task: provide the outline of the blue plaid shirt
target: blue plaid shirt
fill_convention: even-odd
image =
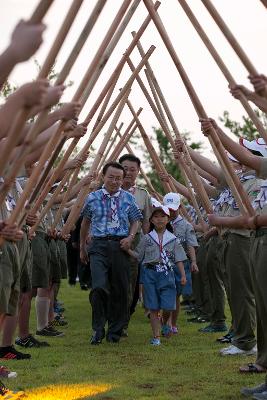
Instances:
[[[134,196],[128,192],[120,189],[120,194],[117,198],[117,210],[119,222],[119,228],[108,228],[108,220],[110,215],[111,205],[111,201],[103,192],[101,189],[89,194],[85,202],[82,214],[83,217],[91,221],[91,235],[94,237],[104,237],[108,235],[117,236],[129,236],[129,224],[136,221],[142,220],[142,214],[136,203]]]

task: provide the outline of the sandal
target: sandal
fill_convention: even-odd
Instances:
[[[254,363],[250,363],[244,366],[239,368],[239,371],[242,373],[266,373],[267,371],[267,369],[263,367],[259,368],[260,367],[256,364]]]

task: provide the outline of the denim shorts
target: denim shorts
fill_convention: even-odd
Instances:
[[[190,265],[190,261],[188,259],[183,262],[187,281],[186,285],[184,286],[181,285],[181,275],[178,268],[177,266],[174,270],[175,280],[175,281],[177,296],[183,295],[184,296],[191,296],[192,294],[192,281]]]
[[[143,284],[144,282],[144,275],[145,271],[144,273],[145,268],[143,264],[141,262],[140,267],[140,271],[139,284]]]
[[[167,310],[171,311],[176,309],[176,293],[174,273],[173,271],[169,271],[166,276],[166,272],[158,272],[152,269],[144,268],[143,274],[144,294],[144,301],[146,309],[155,310]]]

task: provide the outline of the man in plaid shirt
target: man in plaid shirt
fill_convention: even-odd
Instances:
[[[89,251],[92,280],[92,290],[90,294],[90,300],[92,308],[92,325],[94,333],[91,339],[91,344],[100,344],[105,336],[105,325],[108,320],[108,328],[106,338],[108,342],[119,342],[122,331],[128,318],[128,298],[130,279],[130,267],[128,251],[135,237],[142,215],[132,194],[121,189],[125,172],[120,163],[112,162],[105,165],[103,169],[103,177],[104,185],[100,190],[90,193],[85,203],[82,214],[83,218],[81,226],[80,247],[81,262],[88,263],[87,243],[89,243]]]

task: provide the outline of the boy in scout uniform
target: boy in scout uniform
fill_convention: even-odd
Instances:
[[[12,193],[9,193],[5,201],[0,208],[1,230],[1,237],[5,240],[0,249],[0,261],[1,267],[0,272],[1,276],[0,283],[0,291],[1,295],[0,302],[0,316],[2,335],[2,341],[0,349],[0,358],[5,359],[21,359],[30,358],[30,354],[25,354],[17,351],[12,344],[17,322],[18,306],[20,290],[20,276],[21,268],[19,254],[17,246],[15,243],[21,241],[23,237],[23,232],[18,230],[16,226],[8,226],[5,222],[10,217],[11,213],[14,208],[16,203]]]

